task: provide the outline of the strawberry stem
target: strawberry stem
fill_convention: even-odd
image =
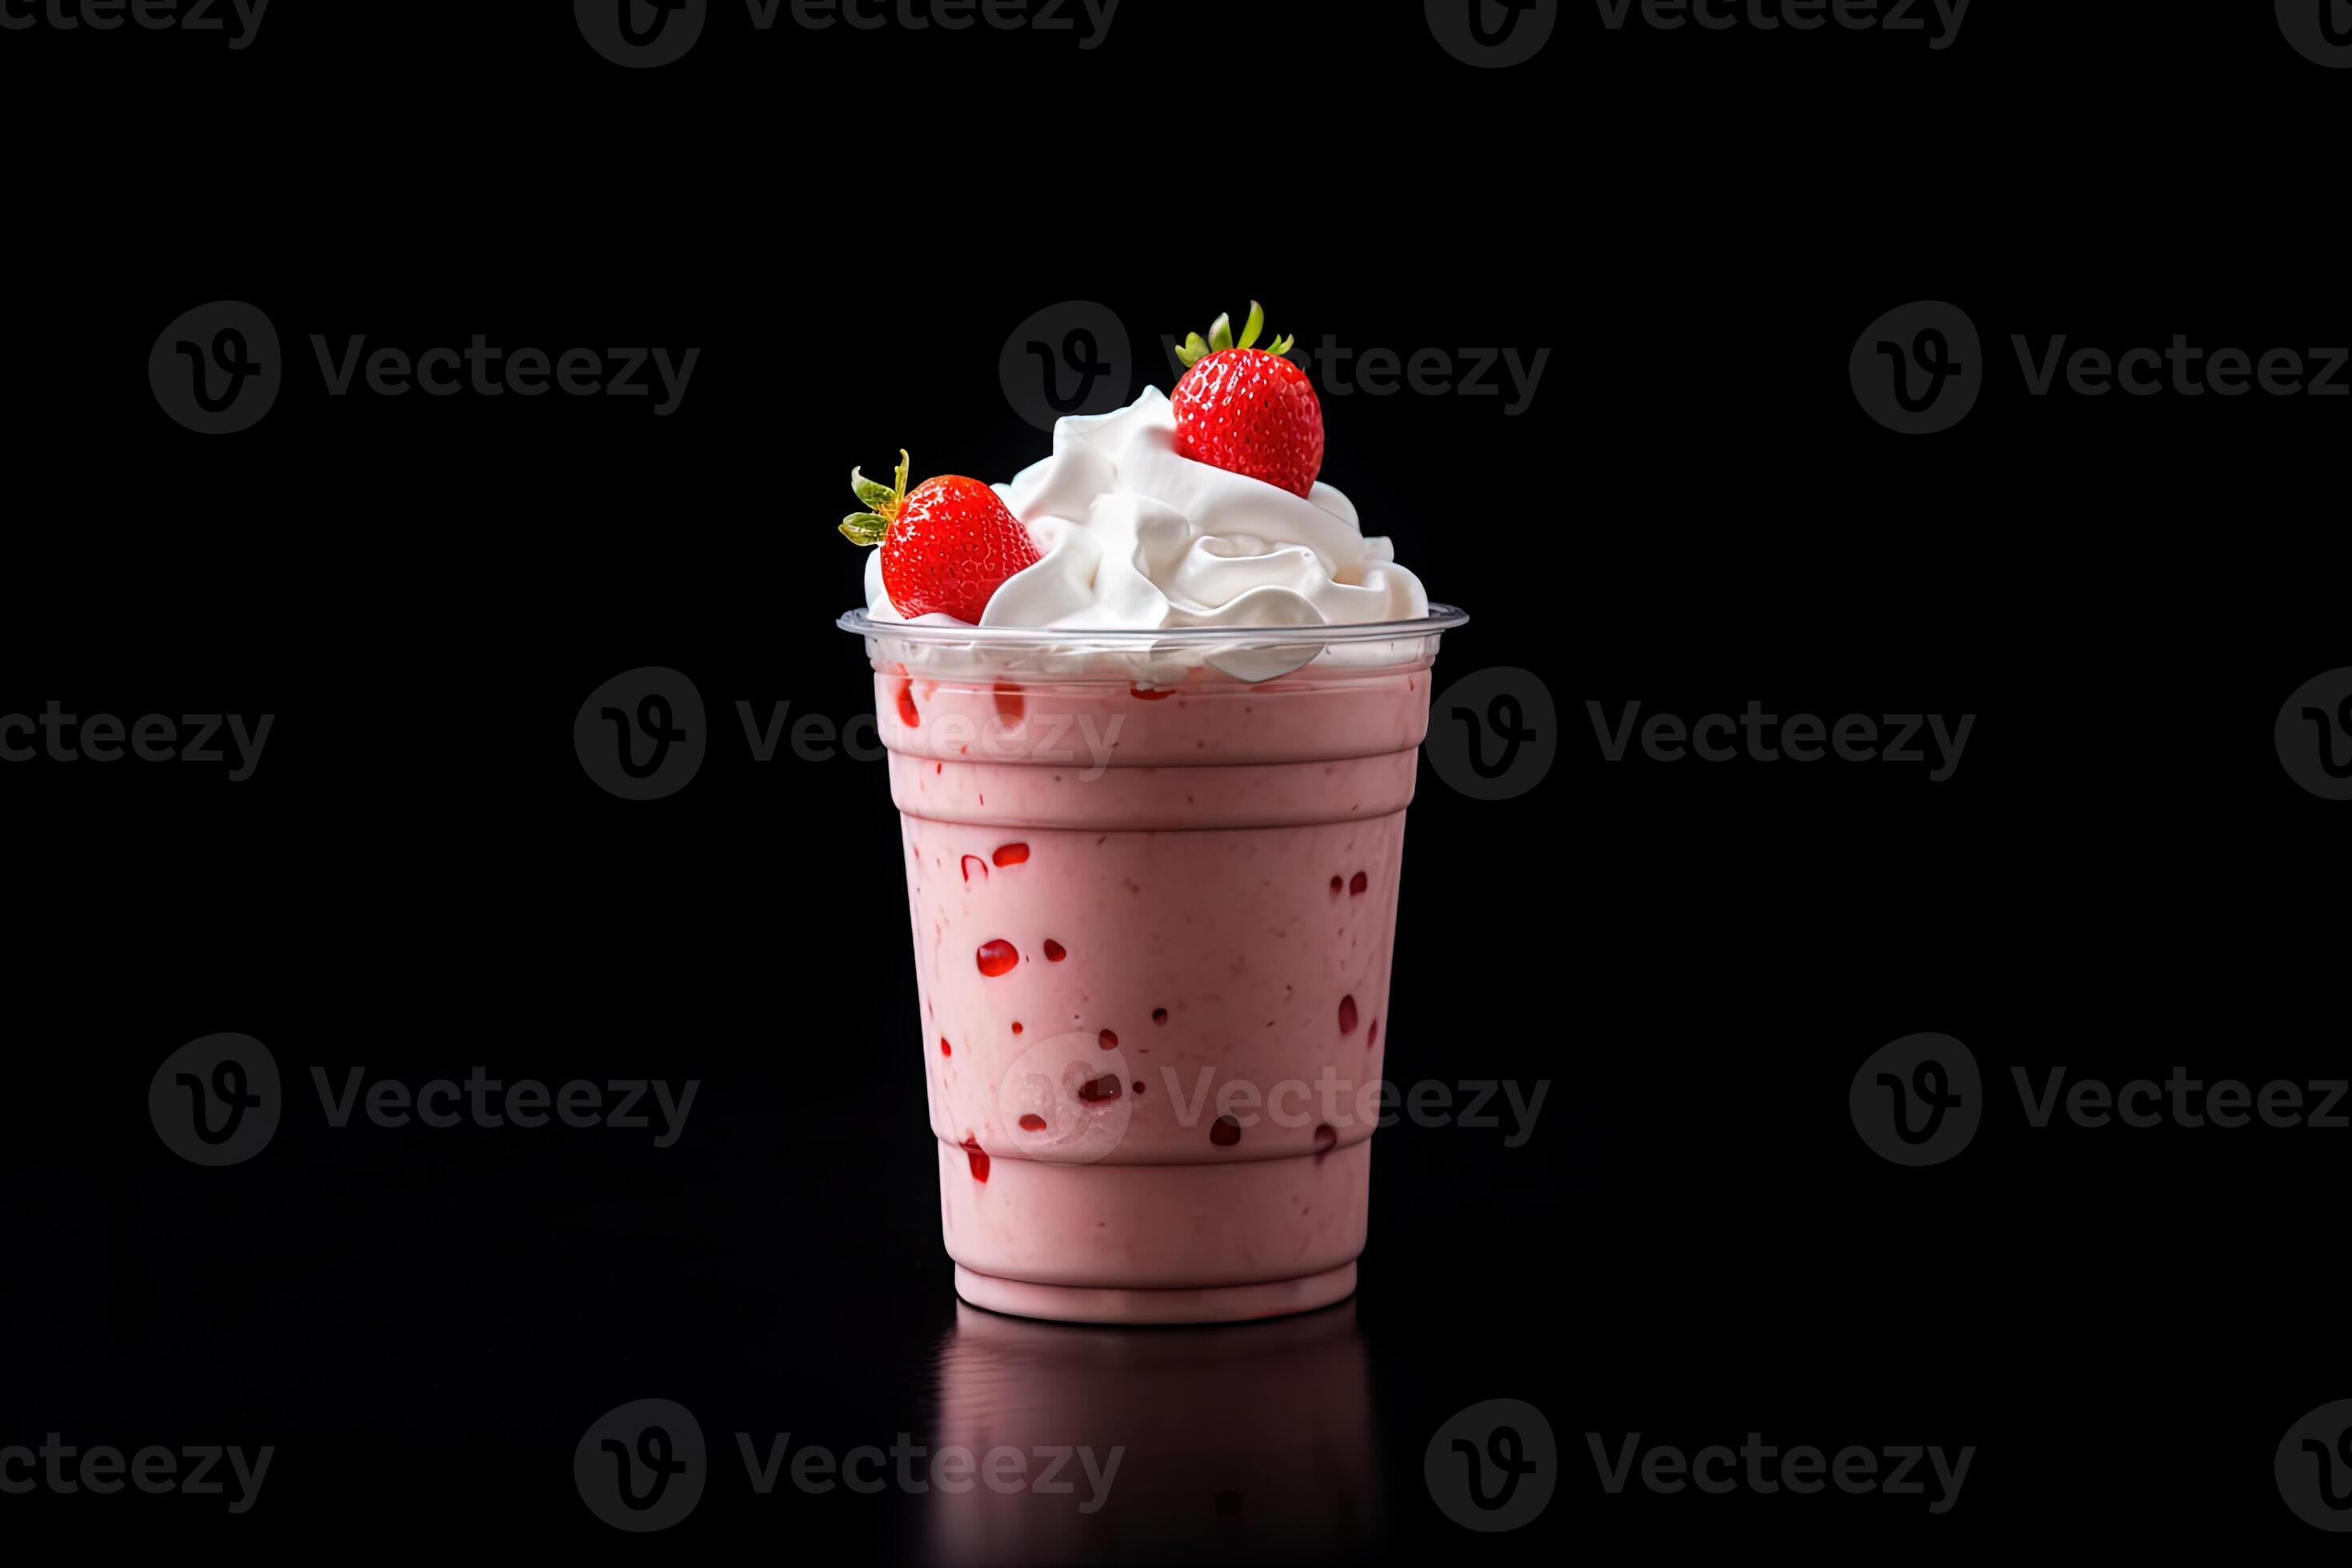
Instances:
[[[1236,348],[1254,349],[1265,327],[1265,312],[1260,303],[1253,300],[1239,339],[1234,336],[1230,313],[1218,316],[1205,340],[1199,332],[1190,333],[1177,351],[1178,361],[1188,370],[1210,354]],[[1295,344],[1295,338],[1280,335],[1264,351],[1277,356],[1286,355]]]
[[[852,487],[859,500],[870,510],[845,517],[838,526],[840,531],[854,543],[869,547],[882,543],[904,500],[910,465],[907,450],[901,449],[893,484],[887,485],[865,479],[860,468],[853,468]]]

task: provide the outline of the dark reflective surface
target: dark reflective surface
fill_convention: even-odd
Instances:
[[[1063,1495],[977,1485],[956,1496],[935,1488],[924,1498],[923,1551],[931,1560],[950,1564],[1017,1564],[1063,1561],[1188,1562],[1216,1557],[1329,1561],[1370,1554],[1379,1536],[1381,1506],[1369,1357],[1352,1301],[1282,1321],[1202,1328],[1132,1329],[1051,1324],[1003,1316],[958,1303],[954,1327],[937,1346],[940,1399],[933,1446],[962,1446],[977,1455],[1005,1446],[1033,1455],[1073,1447],[1087,1451],[1066,1468],[1074,1488]]]

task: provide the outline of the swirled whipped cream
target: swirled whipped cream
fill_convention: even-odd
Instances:
[[[1396,563],[1389,540],[1362,534],[1355,508],[1341,491],[1320,482],[1306,496],[1176,455],[1174,408],[1163,393],[1150,387],[1128,408],[1101,416],[1064,417],[1055,426],[1052,455],[993,489],[1035,539],[1044,558],[1001,584],[982,612],[982,626],[1139,630],[1201,626],[1293,627],[1413,620],[1428,614],[1428,597],[1415,574]],[[884,591],[879,551],[867,556],[865,584],[870,618],[903,622]],[[944,614],[912,618],[918,625],[961,626]]]

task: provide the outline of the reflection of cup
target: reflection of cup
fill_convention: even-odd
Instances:
[[[1352,1291],[1363,1237],[1406,805],[1412,797],[1438,635],[1465,618],[1442,607],[1423,622],[1297,630],[1071,633],[843,622],[866,635],[906,855],[932,1127],[939,1142],[943,1231],[963,1299],[1002,1311],[1079,1321],[1184,1322],[1270,1317],[1327,1305]]]
[[[959,1306],[956,1327],[940,1347],[940,1407],[933,1451],[958,1444],[978,1456],[1005,1446],[1026,1454],[1087,1448],[1106,1485],[1094,1484],[1079,1457],[1067,1461],[1074,1491],[931,1489],[924,1499],[929,1555],[948,1563],[1028,1564],[1045,1562],[1363,1560],[1379,1536],[1379,1498],[1367,1359],[1351,1303],[1276,1324],[1150,1331],[1025,1322]]]

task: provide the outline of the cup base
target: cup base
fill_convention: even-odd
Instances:
[[[958,1295],[971,1305],[1010,1315],[1069,1322],[1106,1324],[1175,1324],[1234,1322],[1282,1317],[1317,1310],[1345,1299],[1357,1289],[1357,1265],[1351,1261],[1328,1271],[1287,1280],[1202,1289],[1122,1289],[1061,1286],[1007,1279],[954,1265],[954,1283]]]

